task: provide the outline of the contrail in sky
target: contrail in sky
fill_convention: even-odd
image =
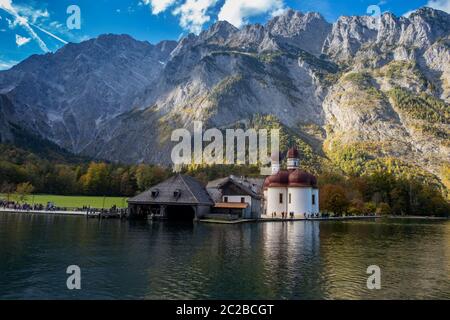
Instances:
[[[68,44],[68,42],[62,39],[48,31],[34,24],[30,23],[30,25],[34,27],[48,35],[63,43],[64,44]]]
[[[15,18],[15,22],[24,27],[33,39],[37,42],[39,46],[45,53],[50,51],[45,43],[36,33],[31,27],[31,25],[39,30],[61,42],[66,45],[68,42],[60,38],[48,31],[34,24],[29,23],[28,19],[19,15],[17,11],[12,5],[12,0],[0,0],[0,9],[4,10]]]

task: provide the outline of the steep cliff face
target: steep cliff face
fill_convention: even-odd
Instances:
[[[175,45],[175,42],[165,42],[154,46],[144,42],[137,41],[128,36],[105,35],[79,44],[69,44],[54,54],[39,56],[33,56],[8,71],[0,73],[0,92],[9,98],[14,104],[17,123],[34,133],[39,134],[54,141],[60,145],[77,153],[83,150],[84,146],[95,138],[95,131],[98,124],[114,117],[129,109],[137,93],[157,78]]]
[[[226,22],[219,21],[197,36],[192,34],[177,42],[163,42],[157,45],[136,41],[127,36],[106,35],[80,44],[70,44],[54,54],[31,57],[10,70],[0,73],[0,92],[13,106],[14,115],[0,111],[1,139],[13,139],[7,128],[9,122],[17,124],[74,152],[115,161],[168,163],[171,149],[170,134],[174,128],[191,127],[193,120],[202,120],[209,126],[225,128],[239,122],[250,123],[254,116],[271,114],[281,123],[309,144],[321,159],[335,161],[336,150],[355,147],[364,151],[365,162],[393,159],[407,165],[416,165],[439,176],[441,167],[449,160],[450,16],[442,11],[422,8],[408,18],[384,14],[378,22],[369,17],[342,17],[332,25],[316,13],[304,14],[290,10],[262,25],[249,25],[239,29]]]
[[[10,121],[12,121],[14,114],[14,107],[7,97],[3,95],[0,95],[0,143],[6,143],[14,139],[13,134],[11,130],[11,126]]]
[[[366,16],[358,17],[342,17],[338,19],[324,43],[323,51],[335,60],[345,63],[358,64],[374,67],[379,66],[393,59],[417,59],[432,45],[441,38],[448,36],[450,21],[449,15],[444,12],[428,8],[423,8],[411,14],[408,18],[402,17],[398,18],[389,13],[383,14],[379,19]]]
[[[408,18],[398,18],[390,14],[384,14],[378,22],[369,17],[342,17],[333,25],[333,29],[324,44],[324,52],[338,63],[346,65],[339,79],[329,91],[323,103],[328,125],[327,140],[325,145],[330,154],[343,145],[349,147],[354,146],[365,151],[369,158],[394,158],[424,168],[439,175],[444,167],[448,166],[450,151],[448,142],[450,114],[448,91],[449,67],[449,48],[448,43],[450,28],[449,15],[443,12],[423,7]]]

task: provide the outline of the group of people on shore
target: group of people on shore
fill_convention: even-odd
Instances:
[[[281,215],[281,219],[288,219],[288,214],[286,212],[282,212]],[[290,219],[294,219],[294,214],[295,213],[291,212],[289,214]],[[277,217],[277,213],[276,212],[272,212],[272,218],[276,218]]]
[[[41,204],[36,204],[32,205],[27,203],[19,203],[14,201],[0,200],[0,208],[5,209],[19,210],[26,211],[39,211],[50,210],[52,209],[48,208]]]
[[[304,216],[306,219],[321,218],[329,218],[331,214],[327,213],[305,213]],[[282,212],[281,215],[281,219],[288,219],[288,215],[286,212]],[[294,213],[292,212],[289,213],[289,218],[292,219],[296,218],[295,217]],[[276,212],[272,212],[272,218],[277,218],[277,214]]]
[[[99,213],[101,215],[118,215],[121,217],[125,216],[126,215],[128,210],[127,209],[117,208],[116,204],[115,206],[114,204],[111,208],[107,209],[99,209],[88,207],[83,207],[83,211],[86,211],[88,216],[90,214],[95,214]]]
[[[68,211],[87,212],[87,214],[95,214],[99,213],[104,214],[118,214],[122,215],[126,214],[126,209],[120,209],[114,206],[108,209],[102,209],[92,208],[89,206],[84,206],[81,208],[72,208],[58,207],[50,202],[46,204],[48,205],[39,204],[19,203],[14,201],[0,200],[0,209],[8,209],[16,211],[63,211],[67,212]]]

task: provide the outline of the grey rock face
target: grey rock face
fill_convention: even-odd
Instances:
[[[303,14],[297,11],[289,10],[285,14],[276,17],[267,23],[267,28],[271,35],[278,37],[314,55],[320,55],[322,52],[323,43],[332,29],[332,25],[327,22],[319,13],[311,13]]]
[[[128,36],[105,35],[80,44],[69,44],[54,54],[49,54],[42,56],[33,56],[6,72],[0,74],[0,91],[14,102],[18,121],[27,129],[35,133],[42,135],[75,152],[79,152],[94,138],[98,125],[128,110],[137,93],[157,79],[158,75],[163,69],[176,43],[167,41],[154,46],[148,43],[137,41]]]
[[[11,127],[10,122],[14,120],[14,106],[5,95],[0,95],[0,143],[5,143],[13,140],[13,134],[11,131]]]
[[[385,13],[378,19],[366,16],[364,17],[342,17],[334,24],[331,32],[325,41],[323,49],[325,53],[337,60],[343,62],[351,62],[358,54],[362,53],[369,48],[378,48],[380,53],[390,54],[393,50],[398,49],[408,51],[417,51],[420,55],[439,39],[448,35],[450,31],[450,16],[446,13],[441,11],[428,8],[422,8],[414,13],[408,18],[402,17],[398,18],[389,13]],[[404,53],[404,57],[410,56]]]
[[[378,22],[369,17],[341,17],[332,25],[316,13],[302,13],[290,10],[262,25],[249,25],[239,29],[224,21],[217,22],[198,36],[191,34],[177,42],[165,41],[155,45],[135,40],[125,35],[106,35],[78,44],[70,44],[53,54],[33,56],[11,69],[0,73],[0,130],[1,140],[13,140],[7,123],[15,123],[74,152],[114,161],[168,163],[171,149],[170,134],[174,128],[191,127],[194,120],[202,120],[210,126],[225,127],[238,121],[247,120],[258,114],[272,114],[294,131],[308,123],[327,131],[326,141],[341,138],[344,144],[359,141],[382,141],[396,145],[385,153],[412,162],[437,173],[439,160],[449,155],[443,142],[432,137],[424,138],[412,129],[415,124],[397,110],[388,97],[388,91],[398,86],[415,94],[423,92],[449,103],[450,87],[449,53],[450,15],[425,7],[407,18],[384,14]],[[352,73],[371,73],[371,80],[362,86],[343,79]],[[410,63],[413,67],[401,69]]]

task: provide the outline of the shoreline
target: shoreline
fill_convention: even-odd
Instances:
[[[57,215],[78,216],[87,216],[87,212],[85,211],[58,211],[38,210],[20,210],[10,209],[0,208],[0,212],[9,213],[15,213],[36,214],[40,214]],[[94,215],[94,214],[95,213],[91,214]]]
[[[393,219],[403,219],[422,220],[450,220],[450,217],[443,217],[425,216],[413,216],[409,215],[407,216],[398,216],[388,215],[390,216],[386,216],[386,218]]]
[[[377,215],[373,216],[355,216],[312,218],[295,218],[291,219],[271,218],[249,219],[228,220],[200,219],[196,220],[196,222],[214,224],[231,224],[254,223],[281,222],[317,221],[338,221],[359,220],[382,219],[384,218],[389,219],[404,219],[417,220],[440,221],[450,220],[450,217],[416,216],[396,216],[392,215],[384,216]],[[74,216],[95,217],[101,214],[98,212],[87,213],[86,211],[59,211],[19,210],[0,208],[0,213],[26,214],[57,215]]]

